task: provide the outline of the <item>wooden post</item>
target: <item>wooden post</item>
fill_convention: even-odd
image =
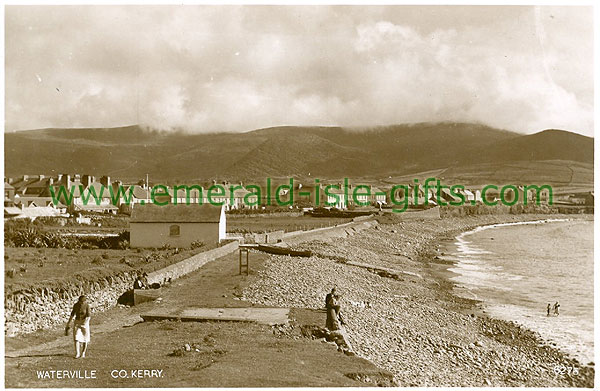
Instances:
[[[249,275],[249,249],[247,248],[241,248],[240,246],[239,251],[239,272],[240,276],[245,270],[245,275]],[[243,257],[242,252],[246,252],[246,261],[244,264],[243,260]]]

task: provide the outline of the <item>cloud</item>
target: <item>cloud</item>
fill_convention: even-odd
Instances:
[[[527,133],[555,127],[593,135],[593,32],[590,8],[580,7],[377,7],[193,6],[8,6],[6,10],[6,130],[46,127],[111,126],[138,123],[161,129],[182,129],[192,132],[241,131],[276,125],[322,125],[367,126],[420,121],[473,121]]]

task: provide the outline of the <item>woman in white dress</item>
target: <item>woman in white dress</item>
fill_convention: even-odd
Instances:
[[[76,354],[75,358],[85,358],[85,356],[90,338],[90,328],[89,324],[91,315],[91,311],[86,297],[83,295],[79,297],[78,302],[74,305],[69,319],[66,326],[66,330],[67,334],[71,321],[74,317],[73,332],[73,336]]]

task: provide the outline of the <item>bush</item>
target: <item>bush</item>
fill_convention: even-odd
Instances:
[[[125,230],[114,237],[84,237],[68,236],[55,231],[50,231],[44,230],[41,226],[32,224],[28,219],[8,220],[5,225],[5,232],[4,243],[6,247],[26,247],[49,248],[84,249],[127,249],[129,246],[130,232]]]
[[[34,225],[39,226],[63,226],[67,225],[68,220],[64,217],[58,217],[43,216],[36,218],[33,223]]]
[[[197,240],[195,241],[193,241],[190,246],[192,248],[190,249],[195,249],[200,248],[205,246],[205,243],[203,241]]]

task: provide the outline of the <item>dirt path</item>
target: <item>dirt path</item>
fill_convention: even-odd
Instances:
[[[33,335],[14,338],[6,347],[5,374],[5,387],[206,387],[225,386],[229,387],[302,386],[370,386],[391,384],[391,374],[378,368],[367,360],[354,356],[347,356],[337,351],[335,345],[303,337],[301,331],[303,325],[324,325],[325,314],[319,311],[294,309],[291,313],[293,327],[274,327],[254,323],[224,322],[138,322],[140,313],[162,308],[221,307],[249,307],[253,304],[238,299],[244,287],[256,278],[255,274],[268,256],[251,252],[250,259],[250,276],[238,275],[237,252],[209,263],[196,272],[177,280],[163,289],[161,301],[130,308],[115,308],[97,316],[92,329],[92,338],[87,359],[74,360],[72,353],[71,338],[60,335],[61,329],[52,330],[43,335]],[[51,370],[66,371],[91,376],[91,371],[95,371],[95,378],[38,378]],[[183,349],[187,345],[195,347],[188,352]],[[170,355],[179,350],[180,355]]]

